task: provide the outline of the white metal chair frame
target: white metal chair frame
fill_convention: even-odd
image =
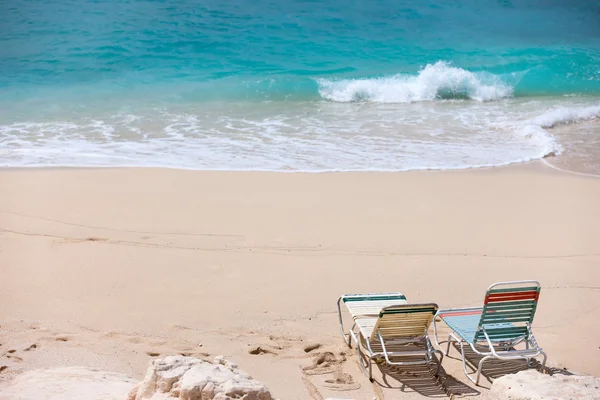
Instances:
[[[445,354],[448,356],[452,339],[456,342],[460,344],[463,368],[466,375],[472,382],[478,386],[484,362],[493,358],[503,360],[526,359],[529,363],[531,359],[541,355],[543,356],[542,367],[546,365],[547,355],[539,346],[534,336],[529,322],[526,323],[526,329],[527,333],[520,337],[508,341],[491,339],[485,326],[481,323],[484,313],[477,327],[477,331],[483,334],[485,341],[477,338],[477,336],[471,341],[467,341],[457,335],[453,332],[449,333],[447,346]],[[476,378],[473,378],[467,370],[467,365],[464,347],[464,343],[468,343],[472,351],[483,357],[477,365]],[[472,307],[470,308],[458,308],[439,310],[436,315],[433,322],[435,344],[439,347],[442,348],[438,340],[438,335],[436,321],[439,315],[452,312],[484,311],[484,307]],[[527,281],[500,282],[493,284],[487,289],[487,293],[496,286],[511,284],[534,284],[540,286],[539,282],[531,280]],[[525,343],[525,349],[521,350],[514,349],[514,346]],[[476,347],[485,347],[487,344],[487,351]]]
[[[439,350],[435,349],[425,329],[422,336],[413,338],[385,340],[379,330],[372,332],[370,336],[366,337],[361,330],[359,325],[361,319],[378,319],[380,312],[384,312],[388,308],[393,308],[393,305],[389,305],[389,300],[387,306],[381,307],[377,313],[371,313],[375,308],[368,309],[370,313],[353,315],[354,322],[347,335],[344,329],[341,308],[341,303],[345,296],[370,296],[382,298],[387,296],[391,297],[401,295],[400,293],[372,293],[365,295],[345,295],[340,297],[337,303],[340,328],[344,340],[351,349],[354,342],[358,352],[360,366],[367,375],[370,381],[373,381],[372,372],[372,366],[373,362],[383,358],[387,364],[401,366],[430,364],[434,362],[433,353],[439,354],[435,376],[438,376],[444,354]],[[414,344],[425,344],[425,350],[407,351],[389,351],[388,346],[395,345]],[[424,356],[425,360],[413,361],[392,361],[391,357],[404,357],[407,356]],[[381,351],[374,351],[371,345],[371,341],[372,335],[376,335],[381,347]],[[412,305],[408,305],[405,299],[397,302],[396,306],[424,306],[418,304]],[[384,303],[387,301],[382,299],[381,302]]]

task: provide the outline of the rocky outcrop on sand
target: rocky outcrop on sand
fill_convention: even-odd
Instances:
[[[600,379],[592,376],[564,375],[560,374],[548,375],[532,370],[528,370],[517,373],[504,376],[495,380],[489,392],[484,398],[490,400],[600,400]]]
[[[65,367],[52,369],[28,371],[17,376],[5,387],[0,387],[0,400],[32,400],[36,399],[55,400],[122,400],[127,398],[128,393],[137,381],[123,374],[103,371],[82,367]]]
[[[68,367],[30,371],[19,375],[5,385],[0,387],[0,400],[6,400],[143,400],[231,400],[235,399],[254,400],[274,400],[267,387],[241,370],[233,363],[220,356],[211,363],[193,357],[177,356],[168,356],[151,362],[144,379],[139,382],[126,375],[82,367]],[[481,400],[600,400],[600,377],[557,374],[549,375],[532,370],[504,376],[495,380],[489,392],[481,396]]]
[[[213,364],[193,357],[169,356],[151,362],[143,381],[139,382],[125,375],[81,367],[71,367],[31,371],[19,375],[6,386],[0,388],[0,400],[83,400],[194,400],[231,400],[235,399],[254,400],[273,400],[268,388],[262,383],[255,380],[232,363],[218,356]]]
[[[226,360],[222,357],[217,357],[214,364],[206,362],[196,358],[180,356],[169,356],[152,362],[143,381],[130,392],[128,400],[162,400],[170,399],[193,400],[206,400],[210,399],[221,400],[239,399],[250,400],[273,400],[268,388],[262,383],[255,380],[244,372],[238,369],[237,365]]]

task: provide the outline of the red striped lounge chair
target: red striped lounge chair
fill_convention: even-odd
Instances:
[[[489,287],[486,293],[483,307],[461,308],[439,310],[436,315],[451,328],[446,351],[447,356],[453,340],[460,344],[464,372],[471,381],[478,386],[484,362],[492,358],[503,360],[526,359],[529,363],[532,358],[543,355],[542,367],[545,366],[547,356],[538,345],[533,334],[531,326],[536,312],[541,287],[538,281],[514,281],[495,283]],[[484,358],[479,361],[475,380],[467,370],[464,343],[469,345],[474,352]],[[439,346],[436,322],[434,322],[435,343]]]

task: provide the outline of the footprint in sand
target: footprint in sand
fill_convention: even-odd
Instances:
[[[308,375],[320,375],[337,372],[341,366],[346,360],[345,354],[341,353],[338,357],[333,353],[329,351],[319,353],[315,353],[312,365],[303,368],[303,371]]]
[[[23,350],[24,351],[31,351],[37,348],[37,344],[33,343],[35,344],[32,344]]]
[[[324,387],[335,391],[348,391],[360,389],[360,384],[354,381],[353,377],[349,374],[342,372],[343,364],[347,359],[345,351],[340,351],[337,355],[330,351],[314,353],[312,365],[302,368],[303,380],[310,392],[317,388],[308,381],[307,377],[313,375],[319,375],[332,374],[334,378],[325,380]]]
[[[156,357],[160,356],[160,353],[151,351],[147,351],[146,354],[152,357]]]
[[[349,374],[343,372],[339,372],[334,373],[334,378],[326,380],[324,386],[329,389],[337,391],[345,391],[356,390],[360,388],[360,384],[354,381],[353,377]]]
[[[211,357],[210,353],[205,352],[187,351],[180,351],[178,354],[185,357],[193,357],[202,359],[206,359]]]
[[[274,354],[274,355],[278,354],[277,352],[269,348],[261,346],[254,346],[248,350],[248,353],[254,355],[270,354]]]
[[[5,352],[3,356],[7,358],[18,362],[22,362],[24,360],[20,357],[13,354],[17,351],[14,349],[10,349],[6,353]]]
[[[187,326],[181,325],[173,325],[173,328],[179,330],[195,330],[192,328]]]
[[[61,335],[57,336],[56,336],[53,338],[57,341],[59,341],[66,342],[70,340],[71,339],[67,336]]]
[[[188,347],[181,347],[177,348],[176,346],[176,351],[181,355],[187,357],[194,356],[195,353],[196,355],[196,349],[195,349]]]
[[[4,365],[0,366],[0,373],[1,373],[5,370],[9,368],[7,367],[9,366]]]
[[[321,347],[321,344],[319,343],[312,343],[314,344],[310,344],[304,347],[304,352],[307,353],[311,352]]]
[[[99,242],[108,241],[108,239],[107,238],[95,237],[89,237],[85,238],[85,241]]]

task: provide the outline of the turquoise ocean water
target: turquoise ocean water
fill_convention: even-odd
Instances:
[[[555,154],[573,162],[582,171],[600,174],[600,86],[600,1],[539,0],[369,0],[259,0],[255,1],[173,0],[0,0],[0,166],[162,166],[198,169],[306,171],[448,169],[515,163]]]

